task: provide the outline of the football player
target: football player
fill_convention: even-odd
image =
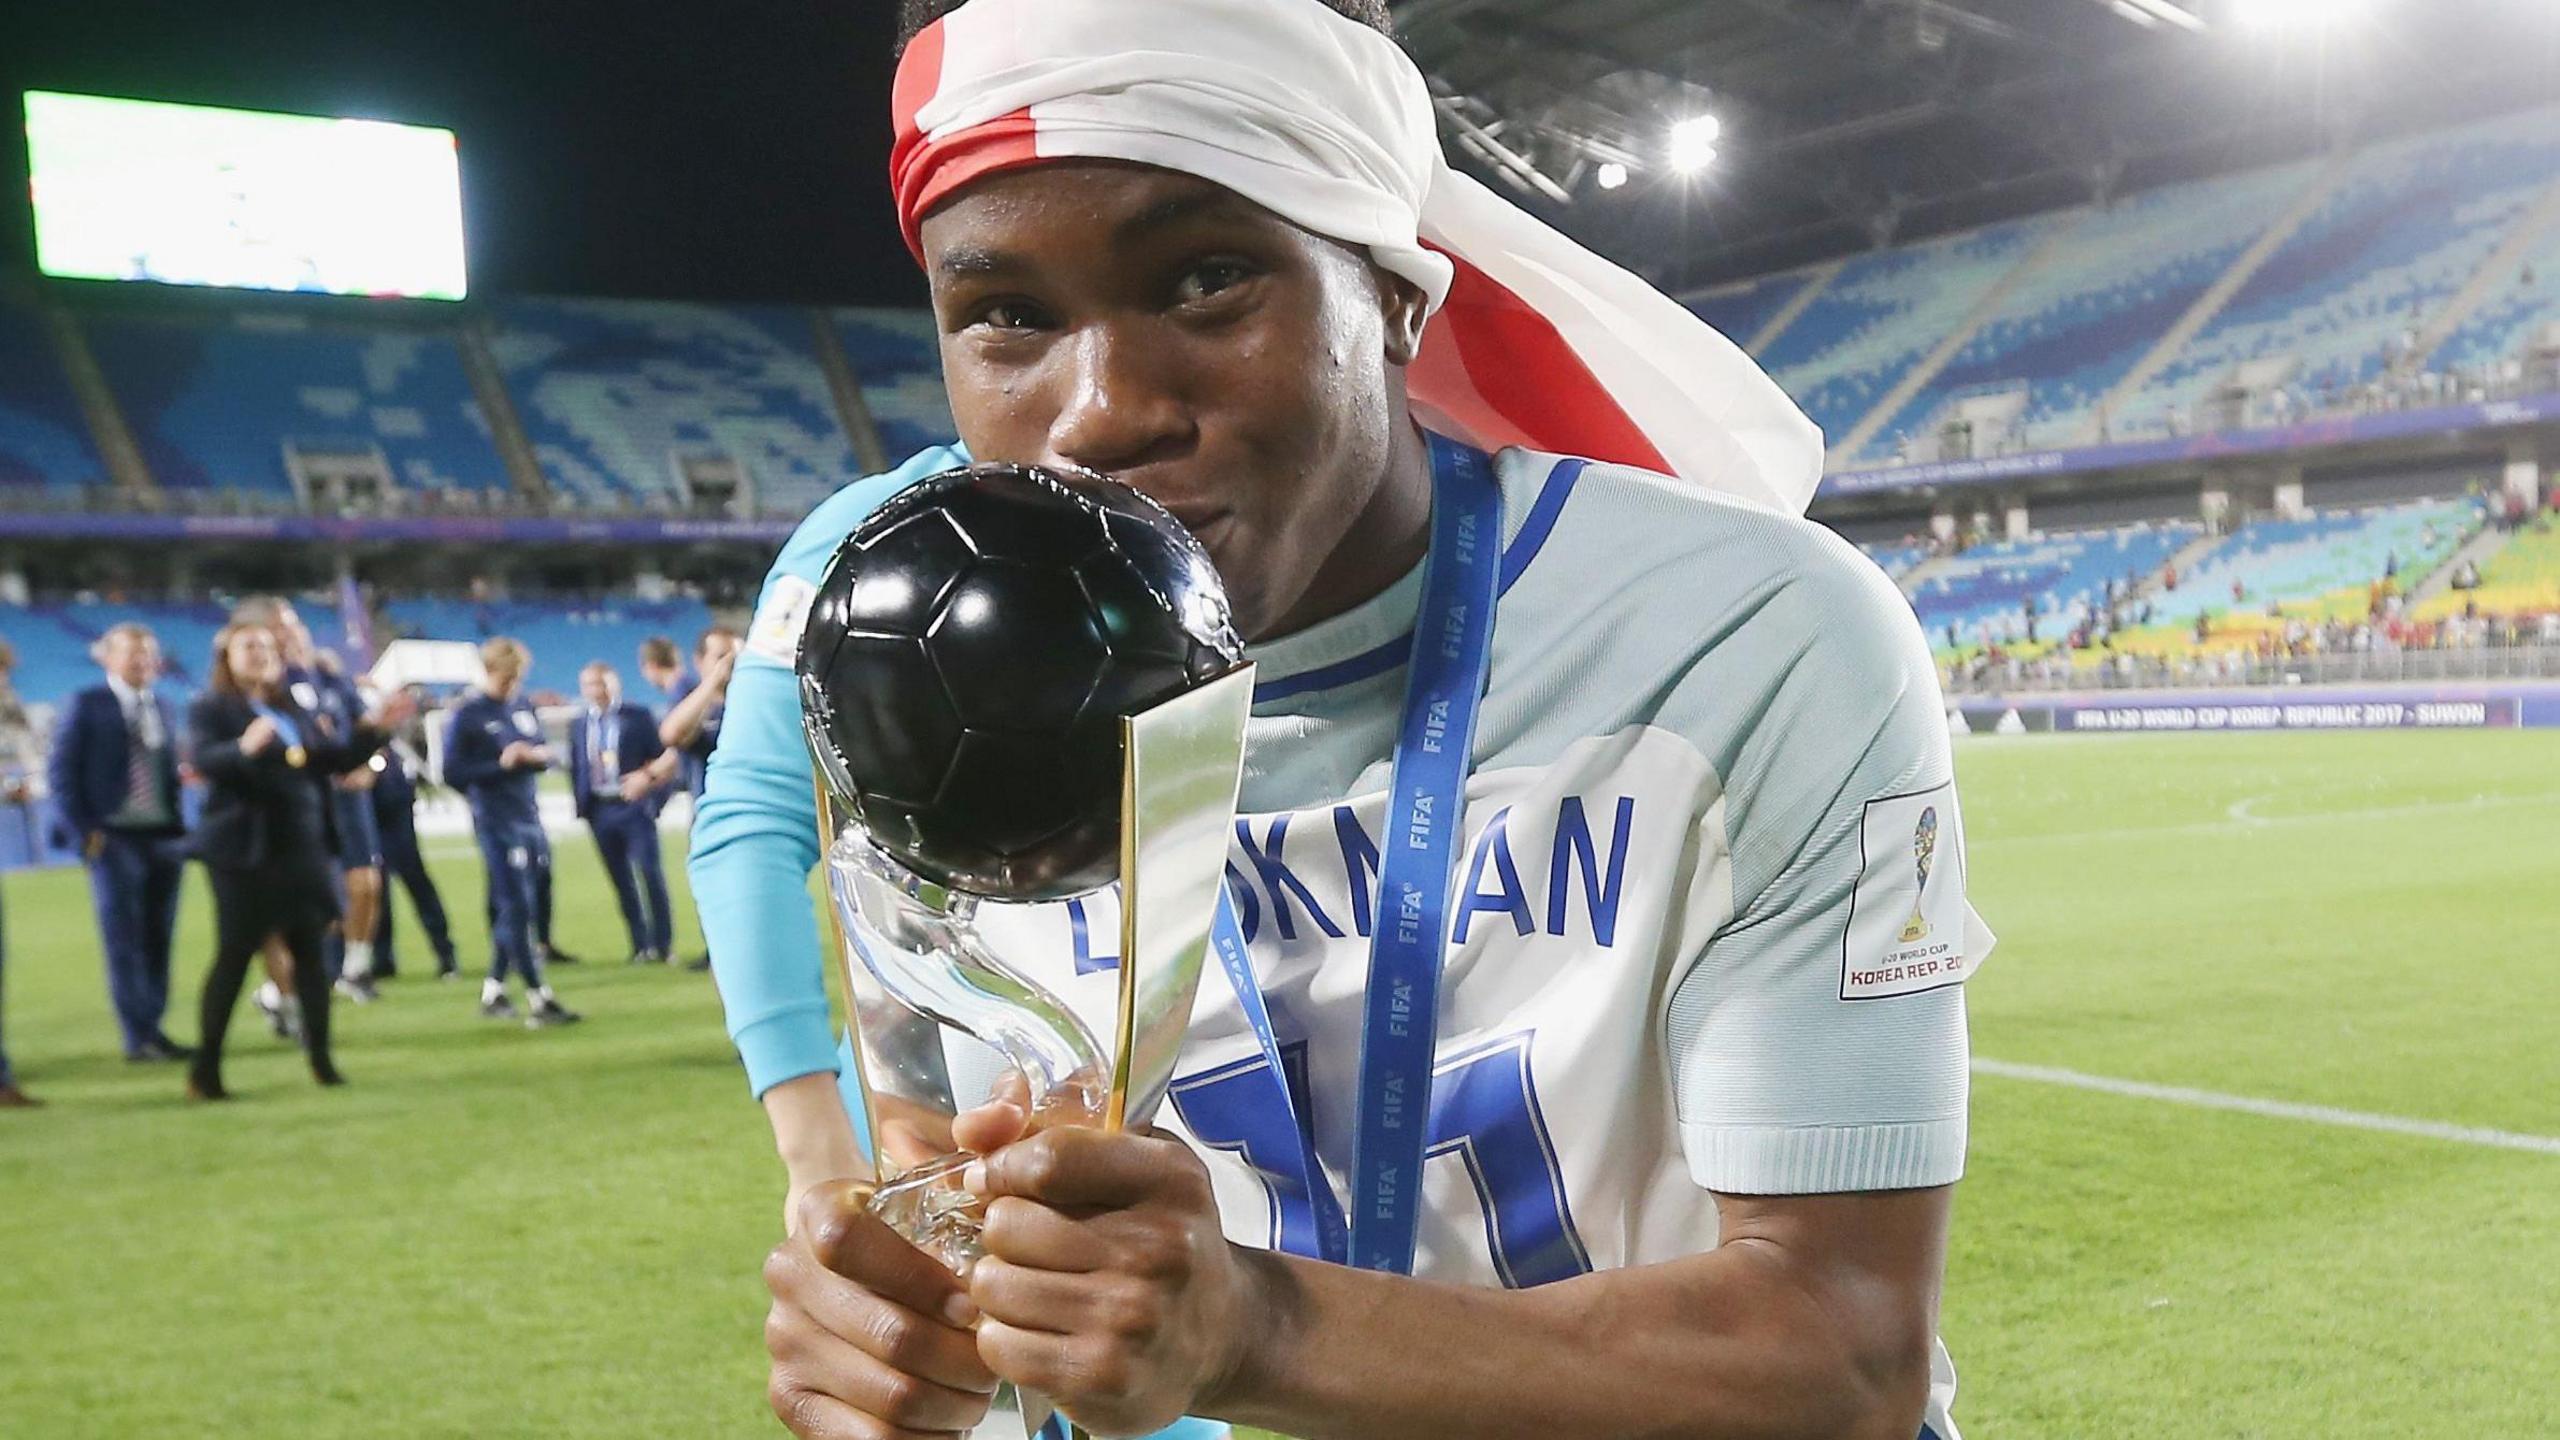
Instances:
[[[1991,943],[1965,901],[1962,826],[1936,674],[1907,604],[1855,550],[1799,515],[1820,474],[1820,436],[1743,355],[1666,299],[1446,167],[1426,87],[1371,0],[930,0],[911,16],[896,89],[899,214],[928,276],[960,447],[929,451],[822,504],[773,567],[735,679],[690,867],[731,1028],[790,1175],[790,1236],[768,1259],[772,1404],[802,1437],[941,1435],[975,1425],[1000,1378],[1046,1394],[1098,1434],[1139,1434],[1191,1415],[1322,1436],[1953,1436],[1953,1372],[1935,1335],[1944,1250],[1967,1129],[1964,981]],[[859,518],[907,483],[971,458],[1091,467],[1161,500],[1212,552],[1259,673],[1229,884],[1252,975],[1234,988],[1209,978],[1158,1130],[1041,1130],[1003,1103],[961,1117],[987,1210],[986,1257],[962,1281],[867,1215],[847,1178],[869,1174],[843,1095],[805,879],[820,852],[792,655],[815,578]],[[1462,759],[1439,810],[1407,800],[1404,762],[1457,736]],[[1437,875],[1409,858],[1449,846]]]

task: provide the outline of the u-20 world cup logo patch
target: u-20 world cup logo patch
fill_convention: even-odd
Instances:
[[[1938,820],[1936,808],[1931,806],[1922,810],[1914,829],[1912,842],[1916,879],[1913,910],[1897,937],[1905,943],[1928,937],[1932,928],[1924,912],[1924,900],[1937,844]]]

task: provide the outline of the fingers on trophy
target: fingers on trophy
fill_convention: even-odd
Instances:
[[[893,1228],[959,1272],[978,1257],[979,1201],[960,1188],[953,1117],[994,1100],[1020,1105],[1029,1125],[1143,1126],[1166,1095],[1206,959],[1235,810],[1253,678],[1210,557],[1170,513],[1125,485],[1090,473],[978,464],[925,479],[873,512],[839,547],[812,600],[797,651],[804,729],[813,758],[830,904],[878,1183],[871,1208]],[[1052,906],[1074,898],[1119,917],[1116,965],[1078,964]],[[1028,1436],[1050,1417],[1045,1401],[1007,1391],[979,1435]]]

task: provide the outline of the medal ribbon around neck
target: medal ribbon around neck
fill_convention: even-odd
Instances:
[[[298,768],[303,764],[306,753],[300,729],[296,722],[282,711],[262,701],[252,700],[251,704],[255,715],[268,720],[286,747],[284,753],[288,764]]]
[[[1458,854],[1475,724],[1487,680],[1501,557],[1501,494],[1486,454],[1436,435],[1430,437],[1435,497],[1432,526],[1385,817],[1369,964],[1347,1236],[1312,1146],[1309,1118],[1296,1113],[1279,1048],[1229,891],[1222,891],[1213,929],[1213,948],[1258,1042],[1275,1095],[1266,1100],[1287,1112],[1298,1145],[1285,1170],[1264,1175],[1307,1196],[1316,1215],[1318,1258],[1391,1273],[1411,1273],[1416,1249],[1437,1029],[1437,994],[1448,947],[1448,903]]]

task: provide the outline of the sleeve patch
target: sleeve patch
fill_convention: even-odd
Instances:
[[[789,668],[796,665],[798,647],[817,588],[813,583],[794,574],[778,575],[752,620],[745,646],[747,654]]]
[[[1861,817],[1861,868],[1852,895],[1844,942],[1840,996],[1844,1000],[1873,999],[1915,994],[1963,982],[1980,963],[1984,947],[1975,943],[1966,896],[1961,823],[1952,782],[1930,790],[1868,801]]]

